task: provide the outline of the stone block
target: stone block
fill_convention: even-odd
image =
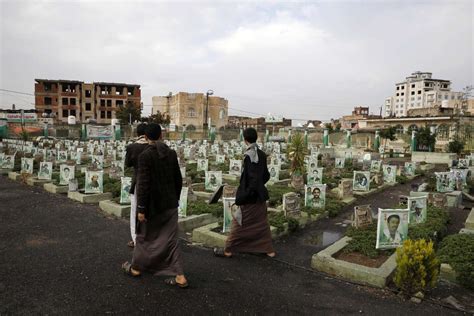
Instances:
[[[99,207],[105,212],[114,216],[122,218],[128,218],[130,215],[131,205],[122,205],[115,202],[111,200],[101,200],[103,201],[99,201]]]
[[[426,171],[434,169],[435,165],[433,164],[429,164],[429,163],[427,164],[419,165],[420,170],[425,171]]]
[[[195,196],[204,198],[209,199],[211,198],[213,194],[212,192],[198,191],[193,191],[193,195]]]
[[[48,192],[58,194],[64,194],[68,193],[68,191],[69,187],[66,185],[61,185],[61,186],[53,184],[54,183],[45,183],[43,186],[44,189]]]
[[[197,228],[193,230],[192,237],[193,243],[197,243],[202,244],[208,247],[225,247],[225,242],[228,236],[212,231],[212,230],[220,226],[218,223],[211,223],[213,224],[206,225],[202,227]]]
[[[30,177],[26,180],[27,185],[34,186],[38,186],[43,187],[45,183],[48,183],[52,181],[50,180],[41,180],[36,178]]]
[[[234,175],[230,174],[222,174],[222,178],[223,180],[232,181],[237,181],[239,180],[239,176]]]
[[[455,283],[457,283],[456,276],[457,278],[455,270],[448,264],[444,263],[442,263],[440,267],[440,276],[439,274],[440,279],[450,282]]]
[[[99,203],[101,201],[106,200],[110,200],[112,197],[112,193],[108,192],[104,193],[90,194],[86,194],[76,191],[69,191],[68,194],[68,198],[82,203],[93,204]]]
[[[474,208],[472,208],[469,214],[465,223],[465,228],[470,230],[474,230]]]
[[[463,228],[458,232],[461,234],[474,234],[474,229],[471,229]]]
[[[454,192],[450,192],[446,193],[446,206],[449,207],[460,208],[462,204],[462,191],[452,191]]]
[[[0,169],[0,175],[4,175],[8,176],[9,173],[12,172],[12,169]]]
[[[450,166],[451,162],[457,158],[457,155],[452,153],[427,152],[413,152],[411,161],[414,162],[424,162],[434,164],[445,164],[449,166]]]
[[[200,227],[213,223],[217,221],[216,217],[215,219],[211,214],[201,214],[197,215],[192,215],[178,219],[178,223],[180,230],[186,232],[190,232],[199,227]]]
[[[378,268],[372,268],[336,259],[333,256],[344,248],[351,239],[348,237],[344,237],[330,246],[316,254],[313,255],[311,265],[313,269],[350,280],[359,283],[372,285],[381,288],[385,287],[389,280],[389,278],[396,269],[396,255],[395,253],[387,259],[387,261]]]
[[[17,172],[12,172],[14,171],[8,173],[8,175],[9,179],[17,181],[20,180],[21,176],[21,174]]]

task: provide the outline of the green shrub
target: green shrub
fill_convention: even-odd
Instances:
[[[326,200],[325,210],[327,213],[329,217],[335,217],[342,211],[345,204],[343,202],[336,199],[330,198],[327,197]]]
[[[288,232],[295,232],[299,227],[299,223],[297,219],[290,217],[285,217],[284,212],[269,212],[268,215],[268,220],[270,225],[275,227],[277,228],[277,232],[283,232],[285,228],[285,224],[289,225],[288,226]]]
[[[212,214],[214,217],[218,218],[222,218],[223,216],[223,205],[220,203],[213,204],[209,204],[205,201],[201,199],[197,199],[196,201],[189,201],[188,204],[188,213],[192,215],[196,215],[208,213]]]
[[[411,240],[409,239],[404,241],[403,246],[397,249],[396,254],[397,268],[395,273],[394,280],[395,284],[400,288],[402,292],[409,296],[429,288],[433,288],[436,284],[439,273],[439,261],[436,257],[436,255],[433,242],[428,242],[423,239],[417,240]]]
[[[403,175],[398,176],[397,174],[396,178],[396,182],[402,184],[404,184],[408,182],[408,180],[407,176]]]
[[[289,179],[290,177],[290,172],[287,170],[283,170],[279,172],[279,178],[283,180],[284,179]]]
[[[291,192],[294,190],[286,185],[269,185],[267,187],[269,194],[269,206],[271,207],[275,207],[282,204],[282,200],[283,194]]]
[[[355,252],[360,253],[368,257],[373,258],[377,257],[381,254],[389,254],[393,253],[393,250],[380,250],[376,249],[377,225],[378,224],[374,223],[369,226],[365,228],[361,228],[349,227],[346,232],[346,236],[353,238],[348,242],[348,246],[344,247],[343,251],[348,253],[351,252]]]
[[[427,218],[424,223],[416,224],[410,224],[408,233],[408,237],[413,240],[421,239],[430,240],[436,243],[443,239],[443,238],[447,233],[447,225],[449,221],[449,216],[448,212],[443,209],[429,206],[427,210]]]
[[[438,251],[438,255],[441,262],[450,264],[456,272],[459,283],[468,288],[474,289],[474,235],[470,234],[457,234],[446,237],[442,242]]]
[[[111,192],[113,198],[118,197],[120,196],[121,192],[121,183],[120,179],[116,179],[110,178],[108,174],[104,174],[103,181],[103,188],[104,192]]]

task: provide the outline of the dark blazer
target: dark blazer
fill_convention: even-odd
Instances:
[[[148,145],[138,158],[137,186],[136,190],[137,198],[137,212],[144,213],[146,218],[150,218],[164,211],[178,207],[179,200],[182,187],[182,178],[177,158],[176,152],[159,140],[155,145]]]
[[[267,166],[267,158],[265,153],[258,148],[257,154],[258,153],[259,163],[252,163],[249,157],[245,155],[243,169],[236,195],[236,204],[238,205],[253,204],[259,202],[263,202],[269,199],[268,191],[265,185],[270,178],[270,175]]]
[[[136,181],[137,176],[138,162],[138,158],[139,156],[148,145],[149,144],[145,143],[136,142],[127,146],[126,150],[125,163],[125,167],[129,168],[133,167],[134,171],[132,176],[132,180],[130,189],[129,193],[134,195],[135,191]]]

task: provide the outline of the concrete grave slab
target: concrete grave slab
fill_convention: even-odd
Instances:
[[[90,194],[86,194],[76,191],[69,191],[68,194],[68,198],[82,203],[93,204],[99,203],[101,201],[106,200],[110,200],[112,197],[112,193],[108,192],[104,193]]]
[[[199,227],[200,227],[214,223],[218,220],[210,214],[199,214],[197,215],[191,215],[186,217],[180,218],[178,220],[179,229],[182,231],[186,232],[190,232]]]
[[[64,194],[68,193],[69,187],[66,185],[61,185],[61,186],[53,184],[54,183],[45,183],[43,186],[43,188],[47,191],[51,193],[60,194]]]
[[[120,218],[128,218],[130,215],[131,205],[122,205],[115,202],[111,200],[101,200],[103,201],[99,201],[99,207],[105,212],[111,215],[113,215]]]
[[[13,171],[8,173],[8,177],[9,179],[17,181],[20,180],[21,176],[21,174],[17,172],[13,172]]]
[[[26,181],[27,185],[34,186],[38,186],[43,187],[44,185],[45,184],[51,182],[51,180],[43,180],[31,177],[29,177]]]

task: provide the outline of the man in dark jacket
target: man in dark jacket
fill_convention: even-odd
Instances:
[[[145,138],[145,132],[146,124],[139,124],[137,127],[137,133],[138,139],[133,143],[127,146],[126,151],[125,162],[125,166],[128,168],[133,167],[134,172],[132,177],[132,181],[129,193],[130,193],[131,206],[130,217],[130,228],[132,240],[128,244],[128,246],[133,248],[135,244],[136,240],[136,205],[137,207],[135,191],[137,171],[138,169],[138,158],[139,156],[147,146],[148,142]]]
[[[177,237],[178,231],[178,204],[182,187],[182,179],[176,152],[170,149],[166,144],[161,141],[161,127],[157,124],[148,124],[145,134],[148,141],[148,145],[138,158],[138,167],[136,192],[137,198],[138,228],[132,263],[125,262],[122,267],[127,274],[134,276],[140,275],[142,271],[148,271],[156,275],[169,275],[174,277],[165,280],[166,284],[184,288],[188,286],[183,270]]]

